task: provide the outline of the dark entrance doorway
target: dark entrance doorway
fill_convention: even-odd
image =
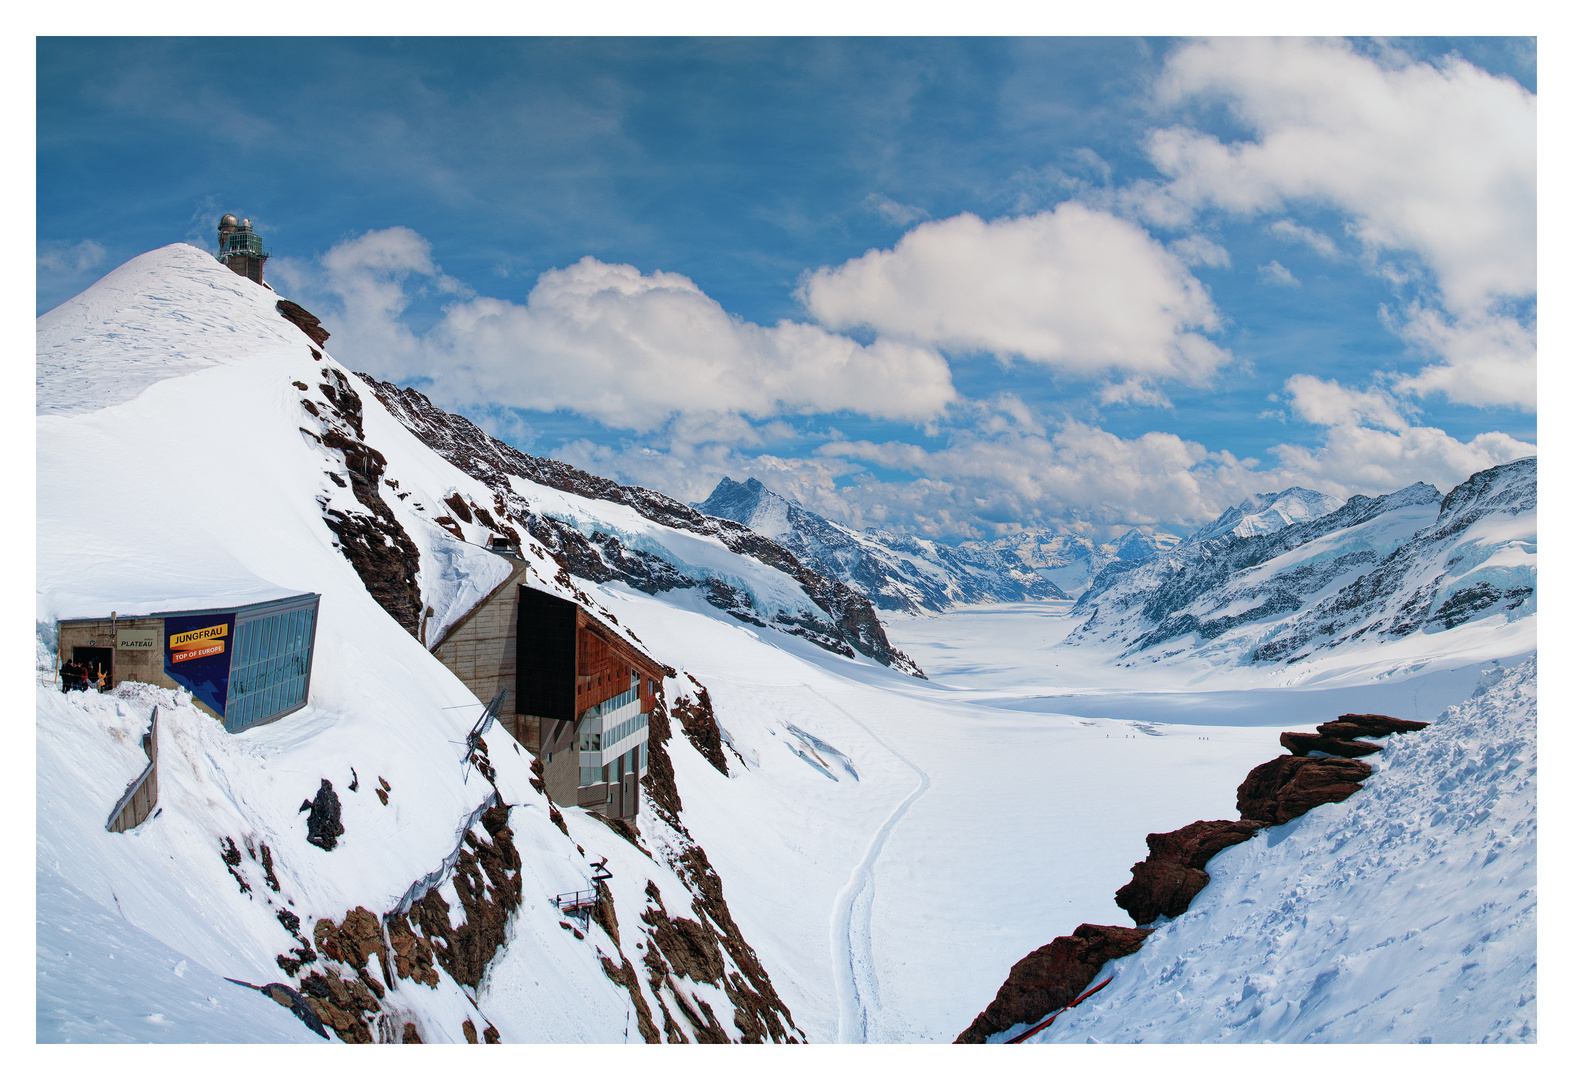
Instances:
[[[99,687],[98,678],[101,672],[103,676],[102,688],[106,690],[114,686],[112,668],[113,650],[108,648],[84,647],[73,647],[72,659],[75,665],[83,670],[82,682],[77,688]]]

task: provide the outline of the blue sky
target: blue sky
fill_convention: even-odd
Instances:
[[[697,500],[723,475],[751,476],[836,518],[956,539],[1048,526],[1110,536],[1140,523],[1186,530],[1248,494],[1300,484],[1343,497],[1424,480],[1445,488],[1479,468],[1535,450],[1535,45],[1525,39],[1213,42],[1136,39],[223,39],[40,39],[38,47],[38,311],[49,309],[136,253],[179,240],[210,248],[222,212],[251,216],[273,252],[268,281],[324,318],[340,361],[420,388],[522,448]]]

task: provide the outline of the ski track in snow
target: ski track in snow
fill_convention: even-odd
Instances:
[[[853,714],[806,683],[804,687],[848,718],[882,747],[916,774],[919,784],[892,810],[871,838],[867,849],[837,896],[832,911],[830,927],[833,968],[839,1006],[838,1043],[868,1043],[869,1006],[879,1007],[878,986],[872,947],[872,910],[875,892],[873,868],[891,832],[916,801],[930,789],[930,776],[883,740]]]

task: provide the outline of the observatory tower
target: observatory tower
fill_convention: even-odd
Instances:
[[[250,219],[237,220],[233,214],[227,214],[222,217],[218,226],[219,251],[217,259],[224,263],[235,273],[263,284],[263,267],[270,254],[263,250],[261,237],[252,231]]]

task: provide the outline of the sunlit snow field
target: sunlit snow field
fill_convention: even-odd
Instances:
[[[1197,670],[1167,671],[1177,684],[1165,691],[1153,672],[1141,672],[1139,693],[1121,685],[1131,675],[1104,657],[1072,663],[1052,648],[1069,629],[1065,602],[963,609],[935,618],[886,617],[890,638],[922,665],[930,681],[910,679],[862,660],[843,660],[785,635],[732,624],[695,596],[685,611],[672,593],[657,600],[615,585],[596,589],[598,597],[673,663],[707,685],[736,754],[729,779],[712,770],[682,738],[672,744],[689,825],[721,873],[734,912],[811,1041],[951,1041],[989,1001],[1015,961],[1082,922],[1130,923],[1112,897],[1145,852],[1145,835],[1205,818],[1235,818],[1235,789],[1250,768],[1281,753],[1277,735],[1288,726],[1324,722],[1344,711],[1387,711],[1421,720],[1468,696],[1490,658],[1444,664],[1374,684],[1302,690],[1240,686],[1250,677],[1219,674],[1204,692],[1187,685]],[[808,764],[803,733],[840,752],[858,777]]]

